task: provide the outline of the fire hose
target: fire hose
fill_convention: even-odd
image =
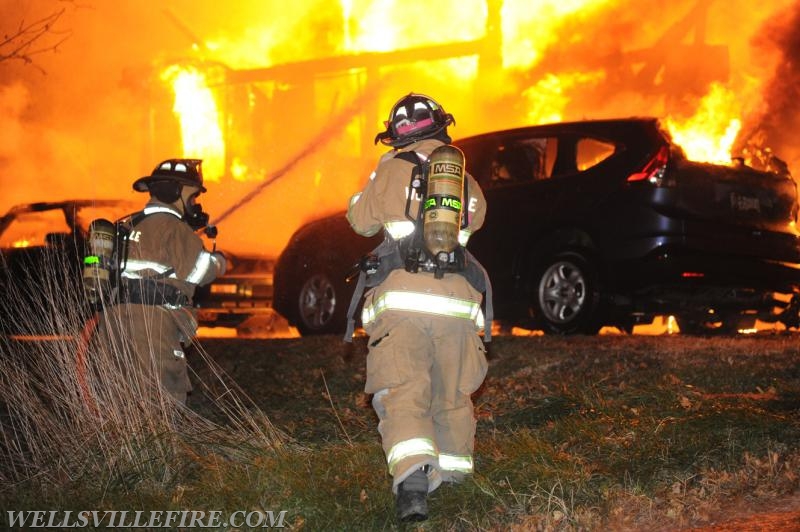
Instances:
[[[331,118],[323,129],[305,145],[305,147],[288,160],[283,166],[274,172],[265,180],[259,184],[214,219],[211,225],[215,226],[259,195],[266,188],[289,173],[296,165],[321,148],[336,136],[336,133],[340,132],[353,116],[356,116],[364,104],[364,100],[376,98],[379,84],[375,83],[366,91],[364,96],[354,101]]]
[[[77,379],[80,393],[86,405],[94,415],[98,414],[97,405],[92,394],[87,380],[88,362],[87,356],[90,344],[100,318],[100,314],[96,311],[85,323],[78,340],[76,355],[76,363]]]

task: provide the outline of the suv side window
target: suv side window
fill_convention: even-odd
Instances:
[[[616,148],[614,144],[596,139],[592,138],[582,138],[577,141],[576,150],[576,164],[578,171],[584,171],[598,164],[609,157],[614,153]]]
[[[520,183],[548,179],[552,176],[557,150],[557,139],[552,137],[543,137],[528,139],[516,140],[500,145],[496,151],[491,166],[491,176],[493,184]]]
[[[63,211],[58,209],[38,212],[25,212],[17,215],[0,236],[0,248],[4,249],[46,245],[46,235],[50,233],[71,233],[71,229],[65,219]]]
[[[496,141],[490,138],[488,139],[472,140],[471,142],[463,143],[454,143],[465,153],[467,171],[478,181],[481,187],[489,185],[491,158],[496,146]]]

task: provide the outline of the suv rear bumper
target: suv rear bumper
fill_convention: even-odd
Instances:
[[[645,311],[657,308],[661,311],[673,312],[711,308],[736,312],[750,311],[757,312],[762,319],[780,319],[780,313],[800,298],[800,264],[747,256],[714,254],[681,246],[658,246],[642,260],[627,260],[616,263],[608,273],[609,281],[623,297],[619,300]]]

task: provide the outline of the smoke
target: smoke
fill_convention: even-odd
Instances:
[[[742,146],[753,145],[762,148],[770,148],[772,152],[785,159],[796,172],[800,169],[800,146],[797,141],[797,128],[800,122],[800,4],[794,4],[770,17],[752,40],[753,45],[765,59],[775,55],[774,62],[776,66],[762,93],[762,106],[746,125],[739,140]]]
[[[23,122],[23,113],[28,103],[29,93],[26,87],[20,81],[0,87],[0,168],[7,169],[9,163],[16,155],[25,151],[24,149],[28,143]],[[17,187],[7,186],[10,182],[3,181],[4,199],[12,204],[19,200],[19,193]],[[28,175],[24,169],[25,161],[20,159],[17,163],[16,175]]]
[[[28,92],[25,86],[18,82],[13,84],[0,88],[0,120],[2,120],[3,127],[0,131],[0,159],[7,159],[20,150],[22,142],[23,128],[23,124],[21,123],[22,113],[27,104],[28,98]]]
[[[13,34],[19,27],[42,19],[63,10],[63,14],[32,48],[42,50],[27,61],[10,59],[0,60],[0,86],[3,140],[14,145],[0,147],[0,186],[5,191],[0,200],[0,207],[3,211],[15,203],[63,199],[69,197],[130,197],[130,180],[137,173],[143,147],[139,133],[142,129],[141,118],[135,111],[143,98],[141,88],[129,82],[132,72],[157,55],[153,49],[149,58],[137,57],[140,38],[134,36],[140,29],[131,28],[130,3],[119,2],[119,13],[109,9],[110,5],[39,0],[4,0],[0,18],[0,30],[5,35]]]

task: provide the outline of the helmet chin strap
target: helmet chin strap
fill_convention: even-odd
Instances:
[[[185,217],[187,212],[188,212],[187,206],[182,194],[181,195],[174,203],[173,201],[173,206],[174,206],[180,211],[181,215]]]

